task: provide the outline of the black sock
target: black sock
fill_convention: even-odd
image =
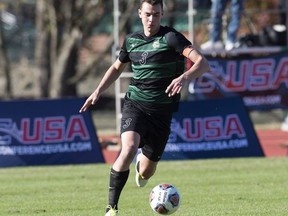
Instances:
[[[129,174],[129,170],[121,172],[116,172],[112,167],[110,173],[109,193],[109,205],[114,208],[118,209],[118,203],[121,192],[125,185],[127,181]]]

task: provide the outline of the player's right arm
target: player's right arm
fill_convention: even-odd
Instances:
[[[95,90],[87,99],[79,111],[81,113],[86,111],[90,106],[95,104],[99,98],[102,93],[118,78],[124,69],[127,63],[122,63],[118,58],[110,67],[106,72],[98,86]]]

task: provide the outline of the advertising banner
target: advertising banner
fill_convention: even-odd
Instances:
[[[0,102],[0,167],[16,166],[49,165],[93,163],[100,163],[104,162],[102,153],[91,117],[90,113],[86,112],[81,115],[78,111],[84,101],[81,99],[63,99],[59,100],[22,101],[12,101]]]
[[[269,55],[263,57],[241,57],[237,56],[229,58],[208,58],[211,70],[210,72],[206,73],[190,85],[191,98],[196,99],[206,99],[221,98],[235,96],[240,96],[243,100],[245,106],[251,110],[264,110],[278,108],[288,108],[288,51]]]
[[[250,157],[264,156],[263,152],[251,121],[241,98],[239,97],[234,97],[232,98],[206,100],[180,103],[179,111],[173,115],[171,127],[171,132],[162,159],[167,160],[192,159],[217,158]]]

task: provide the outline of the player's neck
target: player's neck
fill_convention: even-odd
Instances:
[[[160,26],[154,31],[149,31],[144,29],[144,33],[146,37],[151,37],[155,35],[159,32],[160,28]]]

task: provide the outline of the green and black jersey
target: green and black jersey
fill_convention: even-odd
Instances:
[[[147,38],[142,30],[128,35],[127,36],[120,51],[119,60],[124,63],[131,62],[131,65],[133,73],[133,77],[127,91],[126,98],[133,101],[143,109],[153,112],[174,111],[178,106],[180,95],[177,95],[169,98],[165,91],[170,82],[175,78],[182,74],[184,70],[184,58],[182,54],[184,48],[192,44],[183,35],[172,28],[161,26],[159,32],[155,35]]]

